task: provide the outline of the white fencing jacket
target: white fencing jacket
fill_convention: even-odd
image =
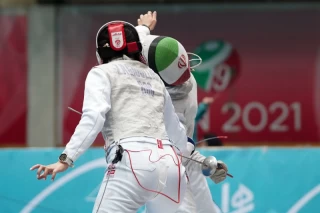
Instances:
[[[130,137],[148,137],[160,139],[171,139],[175,145],[179,148],[182,153],[186,152],[187,137],[185,129],[180,122],[174,110],[171,99],[160,77],[156,74],[147,66],[137,61],[131,60],[127,57],[121,60],[115,60],[109,63],[93,67],[87,76],[85,86],[82,117],[64,151],[70,159],[74,161],[91,146],[99,132],[102,132],[105,140],[111,142]]]
[[[216,212],[216,206],[213,201],[205,176],[202,175],[202,170],[200,164],[190,160],[187,160],[183,162],[189,177],[189,183],[190,187],[191,195],[185,197],[178,211],[178,212],[189,213],[209,213]],[[166,87],[170,95],[176,112],[181,122],[186,128],[188,137],[192,138],[193,136],[195,121],[198,106],[197,99],[197,84],[195,79],[191,73],[190,79],[182,85],[173,87]],[[144,26],[137,26],[136,28],[139,34],[142,43],[147,35],[151,34],[148,28]],[[194,151],[191,157],[196,160],[202,162],[205,158],[205,156],[201,155],[198,151]]]

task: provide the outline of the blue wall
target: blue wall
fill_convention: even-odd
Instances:
[[[244,149],[211,150],[200,150],[205,155],[214,155],[228,164],[230,173],[234,175],[233,179],[228,178],[225,182],[217,185],[208,180],[211,191],[216,204],[226,212],[236,212],[241,213],[250,212],[267,213],[320,212],[320,149],[316,148],[296,149],[280,149],[256,148]],[[103,149],[91,149],[76,162],[76,167],[58,176],[54,182],[36,180],[36,172],[29,171],[30,167],[37,163],[48,164],[56,161],[62,149],[2,149],[0,153],[1,170],[0,193],[0,212],[4,213],[31,212],[62,213],[91,212],[93,205],[105,167],[104,153]]]

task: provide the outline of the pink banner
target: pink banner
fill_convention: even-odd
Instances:
[[[0,24],[1,28],[0,33],[0,106],[0,146],[5,146],[26,145],[26,122],[27,94],[27,21],[26,16],[0,15]]]
[[[203,64],[195,71],[195,76],[199,85],[199,101],[205,96],[214,96],[216,100],[201,123],[200,138],[207,132],[229,136],[228,141],[238,141],[242,143],[251,141],[275,144],[288,142],[292,144],[302,142],[316,144],[320,139],[320,29],[316,20],[320,20],[320,12],[315,10],[268,10],[264,11],[242,10],[223,11],[193,11],[191,16],[189,12],[167,12],[159,11],[159,22],[155,34],[172,36],[180,40],[187,50],[196,52],[203,57]],[[124,20],[134,23],[140,13],[119,12],[110,14],[98,15],[94,12],[79,13],[63,12],[60,18],[60,36],[61,60],[61,66],[63,74],[63,104],[64,114],[63,141],[67,142],[80,118],[77,114],[67,110],[68,105],[81,111],[85,77],[90,68],[96,64],[95,53],[95,33],[103,23],[113,20]]]

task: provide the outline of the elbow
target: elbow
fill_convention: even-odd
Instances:
[[[81,120],[86,121],[85,123],[89,122],[88,123],[89,126],[93,127],[93,130],[100,132],[103,127],[105,120],[105,114],[102,113],[102,112],[91,110],[84,110]]]

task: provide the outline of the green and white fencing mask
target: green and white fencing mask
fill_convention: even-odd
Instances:
[[[170,37],[162,36],[148,35],[145,39],[142,44],[143,48],[142,54],[148,65],[153,70],[159,75],[166,85],[170,85],[175,86],[182,84],[190,78],[190,65],[189,61],[188,54],[182,44],[175,39]]]

